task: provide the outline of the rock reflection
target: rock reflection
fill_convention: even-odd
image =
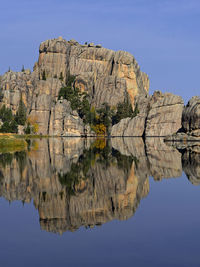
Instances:
[[[94,140],[90,139],[72,138],[54,138],[31,141],[30,148],[27,152],[20,152],[0,154],[0,196],[11,202],[17,200],[28,203],[33,199],[34,205],[39,213],[41,229],[61,234],[66,231],[74,231],[83,226],[87,228],[102,224],[115,219],[121,220],[125,220],[133,216],[142,198],[148,195],[149,191],[149,176],[153,176],[154,180],[160,180],[164,178],[180,177],[182,173],[182,167],[191,182],[196,185],[200,182],[200,162],[198,146],[192,150],[182,149],[177,150],[171,146],[165,144],[161,138],[150,138],[144,143],[142,138],[114,138],[110,140],[100,139]]]

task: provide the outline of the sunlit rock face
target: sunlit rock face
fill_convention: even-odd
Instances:
[[[159,91],[155,91],[152,96],[143,96],[141,95],[136,97],[136,102],[138,107],[139,113],[138,115],[132,118],[127,118],[123,119],[117,124],[113,126],[111,132],[111,136],[122,136],[126,137],[131,136],[144,136],[151,137],[166,136],[175,133],[182,127],[181,122],[184,103],[183,104],[183,99],[179,96],[174,95],[170,93],[164,93],[164,94]]]
[[[200,97],[198,96],[193,96],[189,101],[185,107],[184,107],[182,115],[182,127],[176,134],[170,135],[166,137],[166,141],[170,142],[172,141],[176,147],[180,147],[181,146],[187,148],[187,145],[188,146],[192,147],[190,143],[194,141],[196,142],[200,142]],[[180,141],[184,142],[181,145]]]
[[[138,64],[135,59],[130,53],[123,51],[116,52],[99,46],[82,45],[74,40],[67,41],[60,37],[57,39],[48,40],[40,44],[38,62],[36,62],[32,73],[28,70],[21,72],[14,72],[10,71],[4,74],[0,80],[0,88],[2,88],[3,98],[0,102],[0,106],[5,105],[13,110],[15,114],[21,97],[27,109],[27,113],[31,121],[38,124],[38,134],[49,135],[79,136],[85,133],[82,120],[78,116],[73,114],[69,105],[65,101],[57,103],[60,88],[65,85],[67,75],[72,75],[76,77],[75,82],[75,86],[81,90],[89,94],[91,104],[96,107],[100,107],[105,102],[115,108],[118,103],[128,99],[134,108],[135,103],[134,100],[136,95],[147,95],[149,88],[149,81],[148,77],[145,73],[141,72]],[[62,110],[65,110],[65,116],[62,116]],[[58,123],[58,116],[60,120]]]

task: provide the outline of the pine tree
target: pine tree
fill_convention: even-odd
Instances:
[[[25,125],[26,121],[26,109],[22,99],[22,94],[21,96],[18,109],[16,113],[15,120],[16,121],[18,125]]]
[[[22,65],[22,69],[21,72],[24,72],[25,70],[24,65]]]

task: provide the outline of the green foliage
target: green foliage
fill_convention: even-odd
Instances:
[[[77,163],[72,163],[70,171],[64,174],[59,173],[59,180],[62,185],[66,187],[66,192],[70,195],[75,195],[79,190],[79,185],[81,181],[85,181],[90,178],[89,173],[89,171],[93,163],[97,160],[102,163],[108,164],[108,153],[110,154],[111,150],[108,147],[104,146],[97,146],[95,145],[100,143],[99,142],[95,142],[93,146],[91,146],[89,150],[84,150],[82,155],[79,158]],[[106,139],[101,139],[104,140]]]
[[[131,105],[128,100],[124,100],[124,102],[122,102],[118,103],[117,107],[117,111],[115,115],[114,115],[112,119],[112,123],[113,125],[117,123],[122,119],[129,117],[132,118],[136,116],[139,112],[137,105],[136,103],[136,107],[134,111],[133,110]]]
[[[4,136],[0,136],[0,153],[5,153],[9,152],[25,150],[27,147],[27,142],[23,139],[13,137],[15,136],[10,136],[2,135]]]
[[[95,108],[90,106],[89,98],[88,94],[84,92],[80,92],[79,89],[74,87],[75,76],[72,76],[68,74],[66,80],[66,86],[61,88],[59,94],[59,99],[63,98],[68,100],[71,104],[72,110],[76,110],[82,119],[85,124],[90,124],[91,128],[95,131],[96,134],[101,134],[102,135],[109,134],[111,126],[117,123],[124,118],[130,117],[132,118],[136,116],[139,112],[137,103],[133,112],[132,107],[127,98],[124,102],[118,104],[116,113],[107,103],[104,103],[100,109],[95,110]]]
[[[78,88],[74,88],[73,84],[74,84],[75,77],[69,75],[67,78],[66,86],[60,89],[58,100],[62,98],[68,100],[71,104],[72,111],[73,110],[77,110],[77,111],[79,115],[83,120],[84,123],[89,123],[90,119],[90,104],[88,98],[89,97],[87,93],[83,92],[82,94]]]
[[[14,155],[11,153],[4,153],[0,154],[0,166],[4,168],[8,165],[10,165],[12,163],[13,157]]]
[[[103,107],[97,110],[98,117],[97,115],[97,120],[96,124],[102,124],[104,125],[106,129],[106,133],[108,134],[109,133],[109,129],[112,124],[112,117],[114,116],[114,112],[111,108],[107,103],[105,103],[101,106]]]
[[[32,130],[30,123],[31,122],[28,122],[26,127],[24,131],[26,135],[27,134],[31,134]]]
[[[116,166],[116,162],[118,168],[121,169],[128,174],[130,171],[133,161],[138,161],[135,157],[122,155],[116,150],[110,148],[108,140],[102,138],[98,138],[100,139],[96,139],[89,149],[83,151],[83,153],[78,159],[77,163],[72,163],[70,171],[64,174],[60,173],[59,178],[60,183],[65,187],[66,192],[70,195],[74,195],[80,191],[84,191],[84,186],[80,186],[88,183],[82,182],[94,178],[90,175],[90,171],[96,162],[102,165],[100,166],[105,169],[112,165]]]
[[[26,109],[22,99],[22,96],[21,96],[18,109],[16,113],[15,120],[16,121],[18,125],[25,125],[26,121]]]
[[[45,70],[43,70],[42,75],[42,80],[46,80],[46,74]]]
[[[22,65],[21,73],[22,72],[26,71],[25,70],[24,65]]]
[[[4,104],[0,110],[0,119],[2,120],[3,124],[0,129],[0,132],[5,133],[9,132],[10,133],[17,133],[18,130],[18,126],[16,121],[15,120],[14,115],[13,117],[11,109],[7,108],[6,107]]]
[[[6,107],[4,104],[0,110],[0,119],[1,119],[3,123],[7,121],[8,122],[12,120],[13,118],[12,112],[11,109],[7,108]]]
[[[0,110],[0,119],[2,120],[3,124],[0,129],[0,132],[5,133],[17,133],[18,131],[18,125],[25,125],[26,121],[26,109],[21,97],[19,104],[19,106],[15,116],[12,113],[11,109],[7,108],[4,104]]]
[[[136,167],[137,168],[139,161],[135,156],[127,156],[123,155],[118,151],[114,149],[112,149],[112,156],[116,158],[117,159],[117,163],[118,167],[119,168],[124,170],[124,172],[129,172],[130,169],[134,160]]]
[[[3,99],[4,95],[3,96],[3,91],[0,87],[0,101]]]

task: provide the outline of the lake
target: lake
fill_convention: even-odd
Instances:
[[[44,138],[28,140],[28,151],[0,153],[0,210],[1,214],[0,225],[1,241],[0,246],[2,267],[12,266],[120,266],[200,266],[199,246],[200,242],[200,144],[193,144],[188,147],[181,146],[177,149],[169,144],[165,144],[162,138],[147,138],[145,141],[141,138],[85,139],[81,138]]]

